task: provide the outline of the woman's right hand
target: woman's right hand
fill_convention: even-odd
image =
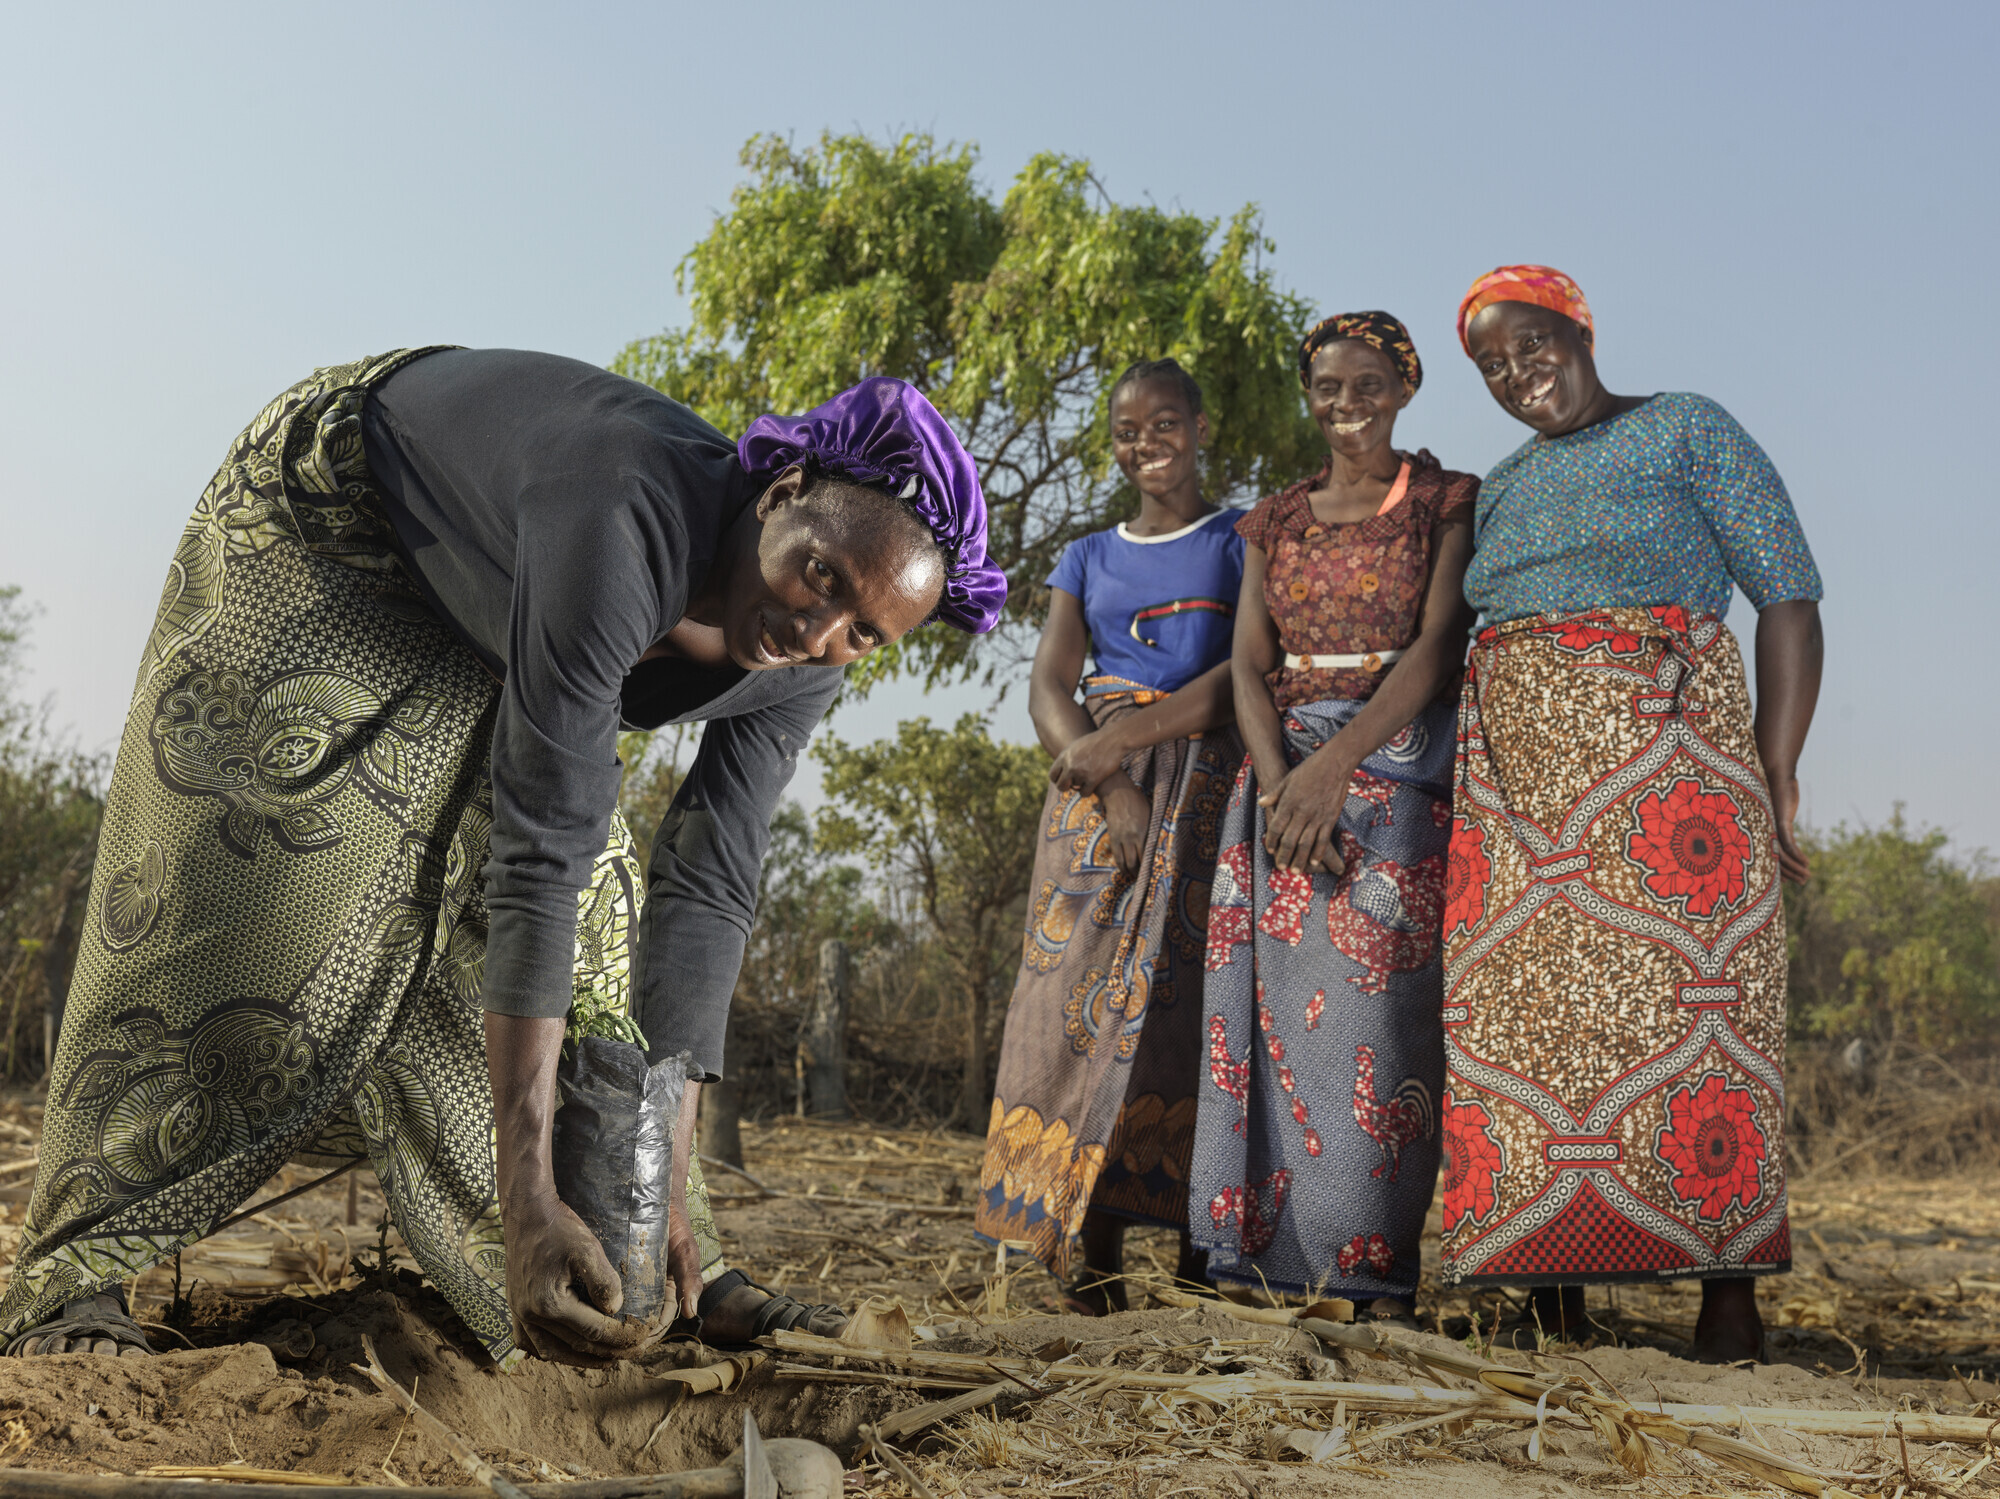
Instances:
[[[1260,775],[1258,805],[1266,810],[1265,848],[1279,867],[1303,873],[1343,873],[1345,864],[1336,849],[1337,827],[1353,772],[1343,757],[1335,755],[1329,742],[1288,771],[1273,784]]]
[[[551,1188],[545,1194],[508,1204],[503,1210],[506,1269],[506,1294],[516,1345],[549,1361],[589,1368],[606,1367],[630,1354],[647,1331],[643,1322],[620,1320],[616,1315],[622,1303],[622,1285],[594,1234]]]
[[[1122,873],[1128,876],[1135,875],[1139,868],[1151,819],[1151,804],[1124,772],[1118,772],[1099,785],[1098,792],[1114,857]]]

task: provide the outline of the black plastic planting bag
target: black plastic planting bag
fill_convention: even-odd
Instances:
[[[553,1165],[558,1195],[598,1238],[623,1287],[622,1315],[652,1320],[663,1308],[677,1314],[678,1294],[668,1266],[667,1239],[672,1169],[672,1137],[688,1081],[690,1054],[684,1052],[648,1067],[642,1046],[593,1034],[578,1040],[560,1062],[557,1076],[561,1099],[553,1130]]]

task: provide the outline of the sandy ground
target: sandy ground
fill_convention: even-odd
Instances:
[[[811,1436],[851,1456],[860,1425],[951,1391],[858,1381],[852,1372],[785,1374],[780,1357],[729,1394],[686,1397],[658,1374],[711,1356],[691,1345],[606,1373],[531,1364],[509,1374],[494,1370],[380,1227],[381,1201],[366,1173],[280,1204],[182,1257],[183,1311],[174,1313],[172,1266],[147,1273],[136,1288],[136,1311],[174,1351],[146,1361],[77,1356],[0,1362],[0,1464],[127,1475],[162,1466],[235,1464],[418,1485],[464,1482],[448,1454],[349,1368],[369,1334],[390,1371],[511,1477],[550,1480],[709,1466],[730,1452],[747,1402],[767,1436]],[[710,1168],[726,1250],[767,1286],[851,1307],[870,1295],[901,1301],[920,1330],[920,1348],[1021,1357],[1066,1350],[1080,1362],[1233,1375],[1409,1383],[1407,1372],[1348,1353],[1331,1361],[1304,1337],[1207,1309],[1158,1308],[1134,1285],[1135,1311],[1100,1321],[1063,1314],[1047,1275],[970,1237],[979,1143],[967,1136],[781,1120],[745,1130],[747,1180]],[[1549,1374],[1582,1373],[1632,1400],[2000,1415],[2000,1177],[1929,1181],[1828,1179],[1794,1184],[1795,1273],[1759,1283],[1773,1363],[1721,1370],[1684,1361],[1697,1293],[1681,1285],[1591,1290],[1600,1335],[1581,1347],[1495,1352],[1503,1363]],[[1581,1424],[1553,1423],[1537,1461],[1520,1426],[1484,1425],[1379,1441],[1335,1464],[1266,1459],[1263,1439],[1273,1425],[1331,1426],[1326,1409],[1282,1410],[1267,1401],[1205,1402],[1076,1389],[958,1419],[911,1443],[911,1460],[936,1494],[1175,1495],[1433,1494],[1447,1496],[1776,1492],[1694,1456],[1642,1480],[1625,1473]],[[1818,1437],[1765,1429],[1754,1438],[1841,1478],[1855,1494],[1990,1492],[1975,1446]],[[31,1155],[40,1111],[19,1099],[0,1108],[0,1267],[11,1262],[30,1177],[6,1167]],[[1436,1347],[1463,1346],[1472,1316],[1491,1328],[1495,1299],[1443,1295],[1429,1285],[1422,1309]],[[1171,1268],[1174,1244],[1166,1232],[1134,1231],[1127,1268],[1139,1276]],[[902,1483],[869,1462],[849,1474],[850,1491],[899,1496]],[[311,1178],[303,1169],[269,1185],[267,1196]]]

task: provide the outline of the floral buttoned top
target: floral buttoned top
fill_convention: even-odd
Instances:
[[[1405,648],[1415,639],[1422,600],[1430,577],[1433,536],[1438,523],[1475,502],[1479,487],[1477,476],[1444,469],[1427,450],[1404,456],[1411,469],[1403,497],[1387,512],[1356,522],[1328,525],[1315,520],[1307,493],[1326,479],[1328,468],[1260,502],[1235,524],[1239,534],[1268,557],[1263,594],[1285,653],[1302,655],[1357,654]],[[1332,698],[1365,699],[1372,696],[1387,670],[1295,668],[1282,665],[1266,678],[1278,709]]]

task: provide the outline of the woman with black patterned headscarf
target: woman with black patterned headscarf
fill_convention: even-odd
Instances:
[[[1437,1110],[1444,1079],[1440,948],[1454,716],[1469,615],[1461,598],[1477,479],[1393,446],[1395,420],[1422,383],[1422,367],[1404,325],[1380,311],[1329,317],[1301,341],[1300,375],[1330,453],[1319,473],[1258,504],[1236,527],[1248,544],[1232,656],[1237,720],[1250,755],[1225,816],[1209,915],[1205,1019],[1208,1071],[1200,1102],[1190,1187],[1191,1229],[1214,1278],[1275,1290],[1349,1296],[1373,1319],[1409,1319],[1438,1157]]]

